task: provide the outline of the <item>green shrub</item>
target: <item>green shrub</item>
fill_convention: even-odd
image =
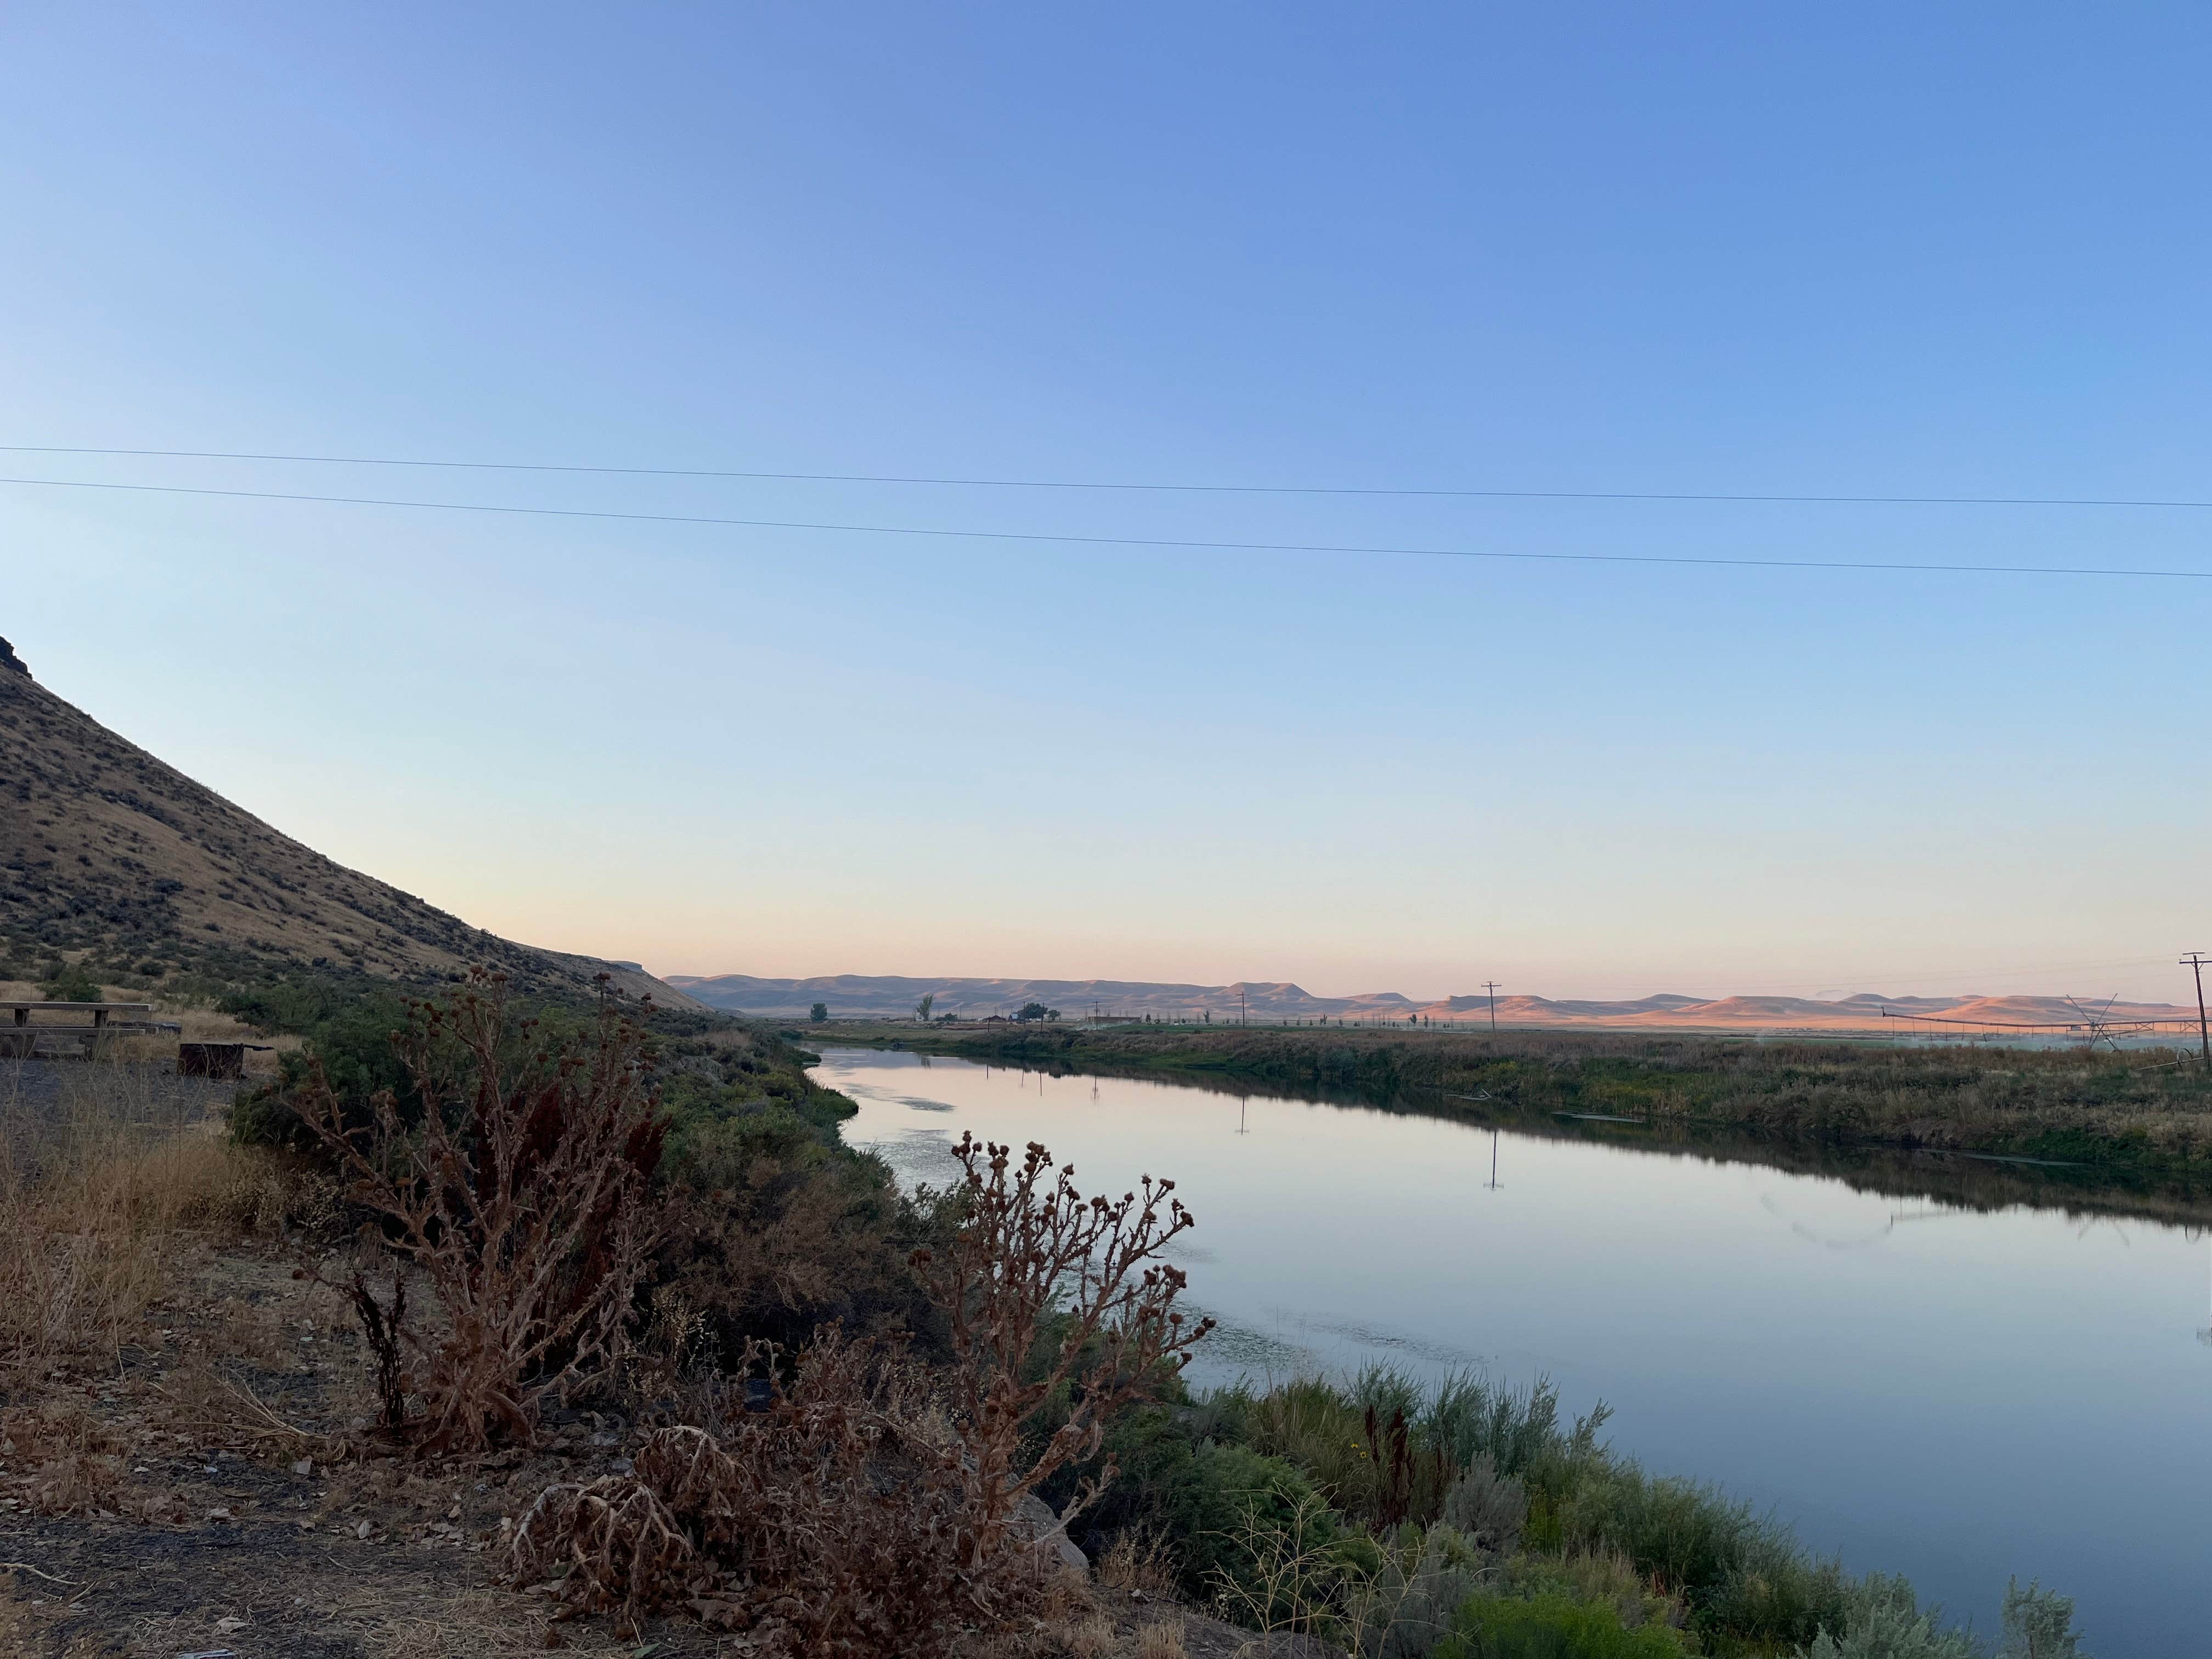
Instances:
[[[1200,1446],[1160,1517],[1167,1536],[1185,1560],[1185,1583],[1211,1596],[1223,1578],[1247,1586],[1255,1583],[1255,1534],[1288,1532],[1304,1507],[1322,1504],[1311,1480],[1289,1462],[1236,1446],[1209,1443]],[[1334,1514],[1323,1508],[1312,1541],[1324,1548],[1337,1543],[1342,1531]]]
[[[1406,1527],[1387,1551],[1381,1569],[1351,1586],[1344,1622],[1353,1652],[1361,1659],[1427,1659],[1450,1637],[1457,1610],[1480,1590],[1489,1569],[1487,1553],[1454,1528],[1439,1525],[1425,1530]]]
[[[104,1000],[101,987],[87,965],[82,962],[66,962],[57,960],[49,963],[40,987],[41,996],[51,1001],[70,1002],[99,1002]]]
[[[1336,1508],[1361,1516],[1373,1513],[1377,1471],[1366,1447],[1363,1409],[1344,1390],[1325,1378],[1307,1376],[1279,1385],[1261,1395],[1243,1396],[1239,1402],[1243,1437],[1257,1452],[1287,1461],[1305,1473]]]
[[[1407,1517],[1425,1526],[1443,1517],[1500,1547],[1509,1542],[1517,1497],[1526,1502],[1518,1541],[1532,1557],[1622,1556],[1662,1601],[1679,1597],[1707,1646],[1747,1645],[1763,1651],[1797,1650],[1823,1629],[1844,1630],[1848,1583],[1837,1563],[1813,1559],[1785,1526],[1702,1483],[1654,1475],[1599,1441],[1607,1408],[1563,1422],[1555,1389],[1542,1377],[1523,1389],[1498,1386],[1476,1373],[1460,1373],[1429,1389],[1395,1367],[1371,1366],[1347,1382],[1304,1377],[1267,1390],[1215,1397],[1224,1423],[1234,1423],[1255,1449],[1297,1464],[1337,1510],[1378,1525],[1392,1521],[1407,1484],[1389,1475],[1370,1424],[1383,1418],[1412,1425],[1409,1464],[1418,1478],[1439,1461],[1450,1476],[1439,1483],[1417,1478]],[[1456,1493],[1456,1515],[1443,1516]]]
[[[1549,1496],[1559,1548],[1621,1551],[1644,1573],[1686,1598],[1694,1627],[1774,1646],[1810,1642],[1823,1625],[1837,1628],[1846,1615],[1848,1582],[1837,1562],[1814,1559],[1786,1527],[1743,1502],[1732,1502],[1708,1484],[1651,1474],[1630,1460],[1609,1455],[1582,1464],[1572,1484]]]
[[[417,1120],[421,1103],[392,1037],[407,1025],[406,1002],[389,991],[364,993],[316,982],[277,986],[228,996],[218,1005],[222,1011],[265,1030],[298,1033],[307,1039],[305,1052],[283,1054],[277,1080],[241,1094],[231,1111],[232,1133],[241,1143],[311,1150],[316,1145],[291,1104],[308,1082],[313,1066],[318,1063],[351,1124],[368,1122],[368,1101],[381,1090],[392,1090],[404,1121]]]
[[[656,1321],[688,1358],[734,1365],[750,1340],[766,1340],[795,1350],[822,1324],[835,1322],[855,1336],[905,1330],[921,1358],[936,1358],[943,1350],[943,1321],[933,1313],[908,1260],[915,1248],[929,1242],[934,1215],[903,1196],[881,1159],[847,1149],[787,1101],[765,1097],[727,1109],[680,1111],[664,1164],[666,1212],[653,1298]]]
[[[1215,1601],[1226,1588],[1257,1593],[1261,1554],[1294,1529],[1302,1529],[1306,1542],[1327,1556],[1330,1567],[1371,1574],[1382,1565],[1382,1551],[1364,1530],[1346,1525],[1326,1504],[1311,1479],[1289,1462],[1242,1446],[1199,1437],[1198,1429],[1216,1426],[1214,1413],[1200,1408],[1149,1407],[1124,1413],[1109,1425],[1106,1449],[1119,1472],[1091,1518],[1094,1551],[1117,1533],[1133,1530],[1163,1545],[1176,1563],[1182,1591],[1200,1603]]]
[[[1589,1413],[1563,1428],[1559,1418],[1558,1393],[1549,1379],[1540,1376],[1525,1389],[1498,1386],[1477,1371],[1462,1370],[1444,1378],[1424,1395],[1403,1373],[1371,1366],[1355,1383],[1355,1394],[1411,1398],[1411,1415],[1426,1438],[1443,1448],[1454,1464],[1464,1467],[1486,1456],[1499,1476],[1517,1477],[1530,1485],[1563,1486],[1571,1468],[1591,1462],[1598,1449],[1597,1437],[1611,1412],[1601,1401]]]
[[[2090,1659],[2080,1648],[2080,1636],[2072,1630],[2073,1600],[2044,1589],[2034,1580],[2023,1590],[2015,1579],[2009,1581],[2002,1606],[2000,1659]]]
[[[1504,1568],[1504,1588],[1518,1599],[1550,1595],[1612,1607],[1624,1626],[1633,1629],[1647,1625],[1680,1626],[1685,1612],[1679,1598],[1655,1592],[1650,1580],[1624,1554],[1612,1550],[1540,1556],[1523,1554],[1513,1558]]]
[[[1528,1600],[1480,1594],[1463,1602],[1454,1622],[1454,1638],[1437,1648],[1437,1659],[1677,1659],[1686,1650],[1674,1631],[1664,1626],[1624,1626],[1613,1607],[1579,1601],[1561,1595],[1545,1595]]]
[[[1910,1585],[1904,1578],[1875,1573],[1851,1588],[1837,1634],[1824,1625],[1808,1650],[1801,1650],[1802,1659],[1982,1659],[1986,1649],[1966,1632],[1940,1630],[1938,1609],[1922,1610]]]

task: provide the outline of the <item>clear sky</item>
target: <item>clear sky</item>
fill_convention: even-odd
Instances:
[[[9,7],[0,26],[0,443],[975,477],[1541,490],[2212,498],[2209,16],[2177,7]],[[2175,951],[2212,943],[2204,895],[2209,581],[1746,568],[974,541],[79,490],[0,484],[0,623],[46,685],[295,836],[498,932],[672,970],[1295,979],[1320,992],[1929,991],[2185,992]],[[10,453],[7,477],[1054,534],[1680,556],[2212,568],[2212,511],[1176,494],[608,477]]]

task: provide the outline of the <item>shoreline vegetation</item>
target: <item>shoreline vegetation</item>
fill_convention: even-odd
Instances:
[[[2036,1585],[2008,1587],[1995,1644],[1950,1627],[1899,1578],[1850,1576],[1771,1517],[1698,1480],[1652,1474],[1603,1440],[1604,1409],[1565,1421],[1548,1385],[1504,1389],[1472,1373],[1425,1385],[1389,1370],[1194,1392],[1179,1363],[1205,1333],[1176,1310],[1184,1279],[1158,1251],[1206,1198],[1159,1188],[1126,1205],[1079,1194],[1042,1149],[963,1148],[966,1176],[948,1192],[910,1194],[839,1133],[853,1104],[814,1080],[802,1042],[854,1034],[546,997],[526,1006],[485,975],[418,1001],[355,982],[299,979],[233,989],[193,1016],[276,1044],[224,1115],[149,1094],[160,1063],[119,1049],[82,1062],[21,1061],[0,1079],[0,1546],[36,1573],[0,1568],[0,1644],[48,1656],[114,1651],[115,1632],[150,1627],[167,1650],[218,1646],[230,1632],[371,1658],[614,1651],[892,1654],[971,1659],[1218,1659],[1261,1651],[1373,1659],[1656,1659],[1686,1654],[1805,1659],[2070,1659],[2072,1604]],[[1288,1043],[1098,1042],[1060,1029],[1042,1052],[975,1054],[1026,1064],[1103,1060],[1231,1081],[1262,1065],[1340,1087],[1413,1062],[1376,1042],[1345,1055]],[[1437,1055],[1437,1077],[1567,1075],[1558,1097],[1619,1103],[1645,1073],[1523,1051]],[[1081,1547],[1088,1571],[1061,1572],[1057,1545]],[[933,1027],[933,1050],[978,1039]]]
[[[1874,1185],[1984,1204],[2034,1200],[2194,1221],[2212,1214],[2212,1085],[2193,1052],[1893,1046],[1855,1041],[1504,1031],[1493,1037],[1409,1030],[1139,1025],[1094,1030],[1071,1026],[835,1021],[781,1029],[796,1041],[890,1048],[1044,1070],[1162,1077],[1207,1088],[1260,1090],[1518,1128],[1861,1176]]]

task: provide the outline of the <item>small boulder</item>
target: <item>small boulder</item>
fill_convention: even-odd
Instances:
[[[1016,1526],[1036,1547],[1052,1551],[1065,1565],[1078,1572],[1088,1574],[1091,1565],[1088,1556],[1067,1537],[1061,1520],[1048,1505],[1033,1493],[1024,1494],[1017,1506],[1014,1517]]]

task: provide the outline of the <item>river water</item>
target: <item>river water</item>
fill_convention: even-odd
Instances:
[[[906,1181],[945,1182],[958,1136],[1046,1144],[1089,1190],[1122,1191],[1144,1172],[1171,1176],[1200,1224],[1177,1245],[1194,1305],[1222,1321],[1190,1374],[1198,1385],[1386,1359],[1430,1374],[1472,1364],[1512,1382],[1548,1374],[1571,1411],[1610,1402],[1609,1438],[1655,1470],[1708,1479],[1781,1515],[1818,1551],[1840,1553],[1848,1569],[1905,1571],[1922,1592],[1990,1633],[2007,1576],[2035,1577],[2078,1600],[2077,1626],[2102,1659],[2212,1652],[2212,1244],[2202,1232],[2147,1220],[2087,1219],[2026,1205],[1990,1212],[1855,1190],[1837,1179],[1348,1105],[1228,1094],[1170,1082],[1046,1074],[900,1052],[830,1048],[815,1075],[859,1103],[845,1139],[879,1152]]]

